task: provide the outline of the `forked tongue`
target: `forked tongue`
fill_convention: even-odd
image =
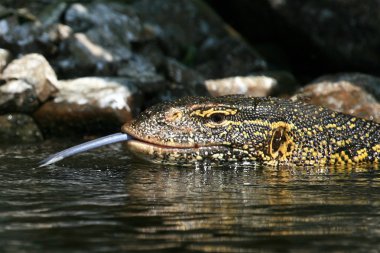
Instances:
[[[40,163],[39,167],[47,166],[63,159],[74,155],[80,153],[93,149],[103,146],[119,142],[131,140],[132,138],[131,136],[125,133],[115,133],[117,134],[113,134],[106,136],[87,142],[80,144],[70,148],[64,150],[55,154],[51,155],[42,161]]]

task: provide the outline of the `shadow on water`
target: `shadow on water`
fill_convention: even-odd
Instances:
[[[339,252],[368,252],[380,246],[380,172],[373,168],[329,169],[317,169],[225,166],[217,168],[207,167],[171,167],[146,164],[132,158],[117,144],[77,156],[45,168],[37,168],[36,163],[49,154],[74,143],[49,142],[40,145],[0,147],[0,245],[4,252],[106,252],[110,251],[147,252],[251,252],[256,250],[262,252],[318,251]]]

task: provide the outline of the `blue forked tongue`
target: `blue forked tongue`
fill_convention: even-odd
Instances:
[[[124,141],[130,140],[133,138],[129,135],[124,133],[116,133],[87,142],[78,145],[64,150],[55,154],[51,155],[42,161],[40,163],[39,167],[48,166],[46,165],[52,164],[63,159],[74,155],[80,153],[93,149],[106,145]]]

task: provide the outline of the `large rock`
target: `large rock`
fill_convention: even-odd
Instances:
[[[336,1],[304,0],[288,0],[284,1],[272,0],[268,0],[275,12],[280,15],[287,23],[308,35],[311,40],[328,58],[331,63],[344,66],[378,71],[380,64],[380,32],[378,28],[380,21],[380,2],[376,0],[364,0],[359,2],[355,0]]]
[[[42,135],[38,127],[34,121],[30,116],[22,114],[8,114],[4,115],[0,115],[0,142],[2,143],[6,142],[7,143],[28,143],[33,142],[42,141]]]
[[[7,12],[0,16],[0,47],[8,49],[15,55],[33,53],[39,53],[48,56],[54,55],[59,49],[54,30],[63,12],[66,7],[66,3],[53,3],[50,5],[43,5],[38,8],[33,10],[34,13],[39,13],[40,17],[38,17],[28,9],[37,1],[31,1],[22,5],[18,9],[17,7],[18,3],[14,2],[11,5],[17,8],[3,8],[3,12]],[[45,11],[42,10],[46,7]]]
[[[5,84],[0,86],[0,112],[31,112],[35,110],[37,106],[45,101],[56,91],[57,79],[54,71],[43,56],[36,54],[29,54],[13,61],[6,67],[0,77]]]
[[[371,75],[360,73],[338,73],[340,74],[326,75],[321,77],[313,81],[312,83],[318,83],[322,82],[329,83],[344,83],[346,82],[361,88],[365,90],[368,93],[374,96],[379,103],[380,101],[380,78]]]
[[[187,95],[192,95],[194,96],[199,95],[203,96],[208,94],[207,90],[204,85],[204,78],[199,72],[188,67],[178,61],[174,59],[168,59],[165,66],[166,76],[171,85],[167,87],[166,91],[171,91],[173,95],[169,97],[181,97]]]
[[[326,76],[319,78],[310,84],[301,89],[295,96],[295,98],[303,99],[310,103],[330,108],[330,109],[363,118],[376,121],[380,123],[380,105],[377,100],[380,83],[380,79],[372,76],[356,73],[351,74],[343,74],[330,76]]]
[[[164,81],[164,77],[162,75],[158,74],[155,65],[151,62],[145,57],[137,54],[135,54],[129,59],[127,63],[120,66],[117,72],[117,76],[125,77],[140,83],[156,83]]]
[[[301,76],[306,80],[327,72],[352,71],[361,71],[379,73],[380,61],[380,30],[378,29],[380,21],[380,2],[376,0],[365,0],[361,1],[351,0],[338,1],[316,0],[247,0],[231,1],[205,0],[221,13],[222,17],[260,50],[269,63],[289,65],[297,77]]]
[[[97,3],[84,4],[76,3],[69,6],[64,15],[64,23],[71,28],[72,32],[71,36],[66,40],[62,41],[62,47],[66,57],[60,57],[55,64],[61,73],[65,73],[65,76],[78,76],[78,68],[80,75],[112,75],[117,73],[117,67],[123,63],[128,61],[133,55],[131,47],[131,43],[139,40],[142,29],[140,20],[133,10],[126,5],[114,3]]]
[[[11,57],[11,56],[10,52],[8,50],[0,48],[0,74],[9,62]]]
[[[230,38],[220,39],[213,41],[209,41],[204,43],[197,53],[197,64],[196,68],[204,77],[208,79],[228,77],[242,75],[247,75],[254,72],[267,70],[267,63],[254,49],[240,38],[235,38]]]
[[[219,96],[235,94],[242,94],[250,96],[260,97],[265,96],[286,95],[294,92],[298,85],[292,75],[286,72],[261,72],[263,73],[258,73],[247,76],[239,76],[227,78],[219,79],[214,79],[206,80],[205,83],[207,89],[210,95],[215,96]]]
[[[158,0],[154,1],[148,0],[140,0],[134,2],[132,6],[141,18],[145,26],[151,27],[154,37],[160,40],[165,51],[168,56],[178,59],[189,53],[196,53],[191,50],[197,50],[194,46],[199,46],[209,38],[211,42],[227,36],[224,23],[210,8],[201,1],[195,0]]]
[[[34,113],[34,117],[47,135],[53,135],[69,133],[102,133],[119,131],[122,124],[131,119],[133,114],[139,111],[141,107],[141,93],[134,83],[127,79],[123,78],[113,78],[85,77],[82,78],[64,81],[60,81],[58,85],[59,91],[53,100],[48,102],[43,105]]]
[[[160,40],[167,56],[177,59],[182,59],[187,64],[193,66],[206,78],[218,78],[236,75],[245,75],[251,72],[265,70],[267,65],[264,59],[235,32],[231,29],[216,15],[214,11],[201,1],[195,0],[158,0],[154,1],[146,0],[136,1],[133,6],[146,26],[150,25],[154,33],[154,37]]]
[[[22,18],[25,22],[20,22],[20,14],[12,8],[6,18],[0,19],[0,46],[9,49],[12,53],[23,54],[30,52],[38,52],[46,56],[60,78],[64,79],[85,76],[124,76],[130,78],[140,78],[137,82],[147,78],[157,78],[166,62],[166,58],[174,59],[185,65],[197,70],[206,78],[219,78],[234,75],[245,75],[251,72],[266,69],[266,62],[253,49],[218,17],[215,12],[200,0],[161,0],[151,1],[141,0],[126,3],[116,2],[107,3],[102,1],[79,3],[67,3],[60,1],[53,1],[43,9],[41,4],[25,3],[26,10],[30,7],[33,12]]]
[[[0,86],[0,113],[21,112],[28,113],[32,112],[37,109],[40,103],[37,98],[37,95],[32,85],[29,84],[23,80],[11,80],[5,84]]]

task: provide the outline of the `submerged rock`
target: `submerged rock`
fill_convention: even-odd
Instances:
[[[54,71],[43,56],[36,54],[29,54],[13,61],[6,67],[0,77],[5,84],[0,86],[0,110],[3,112],[31,112],[35,110],[37,106],[45,101],[56,91],[57,79]]]
[[[30,116],[22,114],[7,114],[3,115],[0,115],[0,139],[2,143],[29,143],[33,142],[42,141],[43,137],[38,127],[34,121]]]
[[[101,133],[115,131],[119,131],[121,125],[132,118],[132,115],[138,111],[141,106],[141,92],[130,80],[123,78],[113,78],[86,77],[76,79],[58,82],[58,92],[53,100],[46,103],[39,108],[34,114],[36,120],[47,135],[59,133]]]
[[[327,107],[333,110],[353,115],[359,117],[375,121],[380,123],[380,105],[376,99],[379,94],[372,91],[377,91],[380,84],[380,79],[372,76],[355,73],[353,74],[342,74],[330,76],[326,76],[319,78],[310,84],[301,89],[295,96],[305,100],[310,103]]]

